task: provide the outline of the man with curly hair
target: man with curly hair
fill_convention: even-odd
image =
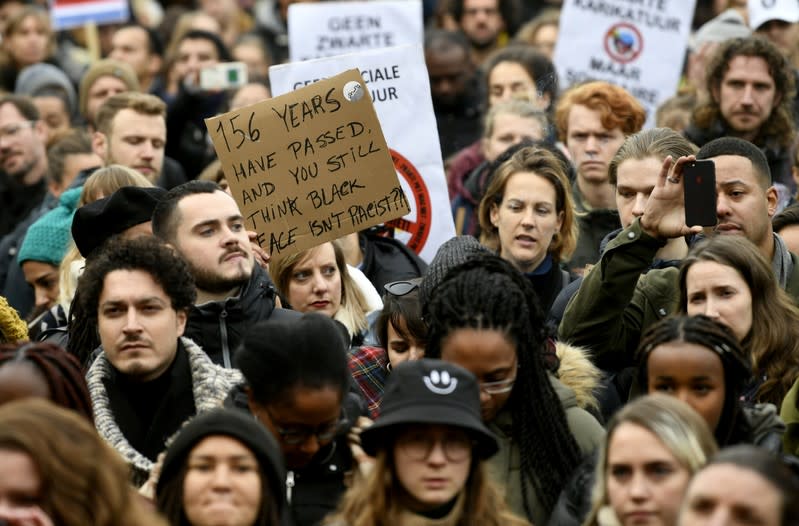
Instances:
[[[187,419],[220,405],[232,387],[242,380],[239,372],[214,365],[202,349],[188,338],[182,338],[189,310],[195,301],[196,293],[193,278],[184,260],[173,250],[154,237],[144,236],[129,240],[112,238],[88,265],[81,279],[76,299],[76,316],[72,321],[99,335],[101,352],[86,374],[98,431],[122,456],[131,466],[134,485],[145,481],[167,439],[174,434]]]
[[[795,84],[794,75],[786,59],[776,46],[763,38],[755,37],[729,39],[718,49],[709,64],[706,79],[706,86],[709,99],[695,107],[691,123],[685,132],[686,137],[700,147],[714,139],[725,136],[739,137],[755,144],[766,156],[773,181],[795,192],[795,185],[791,176],[792,157],[791,152],[795,136],[792,104],[795,96]]]

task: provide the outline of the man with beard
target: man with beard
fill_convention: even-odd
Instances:
[[[714,139],[725,136],[739,137],[756,145],[766,156],[774,183],[788,189],[791,194],[796,190],[791,175],[792,160],[791,153],[795,137],[795,131],[792,111],[795,92],[794,74],[781,52],[771,43],[760,37],[730,39],[718,49],[708,65],[706,77],[708,100],[695,108],[691,124],[685,131],[686,137],[700,147]]]
[[[298,313],[279,308],[275,287],[269,276],[254,260],[253,250],[243,217],[234,199],[213,182],[194,180],[179,186],[169,191],[154,209],[152,225],[154,234],[172,245],[186,260],[196,283],[198,301],[190,310],[185,334],[204,348],[215,363],[231,368],[233,352],[237,349],[247,327],[258,321],[269,319],[294,319],[300,317]]]
[[[615,371],[634,365],[634,353],[643,332],[652,324],[676,311],[679,301],[679,268],[649,268],[657,253],[669,240],[702,232],[700,227],[685,224],[685,210],[683,192],[683,166],[695,159],[691,155],[674,161],[670,155],[663,162],[658,181],[647,202],[642,215],[636,218],[609,243],[599,262],[587,275],[567,308],[559,329],[560,338],[573,344],[591,347],[594,362],[603,369]],[[715,166],[717,199],[716,206],[717,225],[706,229],[710,235],[741,235],[753,243],[771,264],[779,285],[796,301],[799,296],[799,258],[789,251],[781,237],[773,231],[771,218],[776,212],[778,199],[765,155],[753,144],[740,138],[724,137],[707,143],[696,153],[696,159],[711,159]]]
[[[463,34],[455,31],[433,30],[426,33],[424,42],[425,58],[429,76],[431,92],[443,158],[445,159],[479,139],[481,124],[481,101],[485,99],[481,89],[482,84],[477,70],[471,62],[469,42]]]
[[[471,53],[472,61],[475,66],[480,66],[488,55],[507,41],[507,35],[514,20],[514,3],[510,0],[454,0],[452,7],[452,15],[459,28],[466,36],[471,44]]]
[[[33,103],[28,97],[7,96],[0,99],[0,237],[7,234],[42,202],[47,192],[45,176],[47,172],[46,144],[47,132]]]

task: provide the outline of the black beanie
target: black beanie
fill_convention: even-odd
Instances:
[[[178,433],[167,449],[156,489],[156,495],[160,495],[166,483],[170,481],[180,472],[194,446],[208,436],[223,435],[236,439],[248,448],[255,456],[263,473],[269,478],[263,483],[268,485],[279,507],[278,514],[282,513],[285,502],[285,470],[282,453],[274,437],[258,422],[254,418],[239,410],[219,408],[200,414],[187,423]]]
[[[72,223],[72,236],[78,249],[83,257],[87,258],[110,237],[121,233],[134,226],[151,221],[154,208],[159,201],[166,193],[164,189],[157,187],[143,187],[127,186],[119,189],[110,196],[85,205],[77,210]]]
[[[482,254],[491,254],[490,250],[479,243],[477,239],[471,236],[465,235],[453,237],[440,246],[423,277],[419,290],[420,303],[423,309],[431,298],[432,292],[437,285],[442,282],[448,271]]]

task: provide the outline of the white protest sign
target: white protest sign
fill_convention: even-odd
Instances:
[[[380,0],[374,1],[295,3],[288,7],[289,59],[294,62],[409,44],[421,44],[423,40],[423,19],[422,4],[420,0]]]
[[[656,107],[676,92],[681,72],[696,0],[565,0],[561,14],[558,39],[553,60],[559,73],[562,88],[588,80],[603,80],[622,86],[638,99],[648,112],[648,125],[653,124]]]
[[[431,261],[440,245],[455,235],[437,130],[422,45],[398,47],[270,67],[270,80],[274,95],[286,93],[351,68],[359,69],[371,97],[403,190],[409,201],[412,211],[401,219],[386,222],[395,228],[396,236],[427,261]]]

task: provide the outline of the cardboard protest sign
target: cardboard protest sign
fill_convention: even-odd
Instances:
[[[358,67],[365,81],[390,149],[391,155],[403,189],[411,202],[412,211],[399,220],[388,222],[395,230],[395,236],[427,261],[431,261],[440,245],[455,235],[454,225],[444,171],[439,140],[422,46],[417,44],[270,67],[270,82],[274,94],[287,93],[348,68]]]
[[[675,93],[678,86],[696,0],[646,0],[632,3],[628,0],[565,0],[560,19],[559,34],[554,57],[562,88],[588,80],[604,80],[624,87],[644,105],[648,114],[648,124],[653,124],[656,107]]]
[[[293,62],[408,44],[421,44],[423,40],[423,15],[421,0],[379,0],[370,1],[295,3],[288,7],[288,17],[289,57]]]
[[[297,91],[205,120],[210,135],[234,197],[240,207],[247,229],[257,231],[259,245],[277,259],[406,214],[410,207],[398,181],[373,105],[366,94],[365,82],[356,70],[351,70]]]
[[[100,25],[105,24],[127,22],[129,18],[129,8],[127,0],[51,0],[50,10],[53,27],[56,31],[78,27],[88,23],[94,23]]]

